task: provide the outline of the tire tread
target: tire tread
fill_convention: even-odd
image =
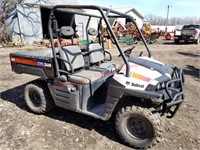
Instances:
[[[25,87],[24,98],[27,105],[32,112],[39,114],[43,114],[48,112],[53,109],[54,105],[54,103],[52,97],[48,88],[46,84],[46,82],[38,80],[35,81],[30,83]],[[42,103],[40,107],[36,108],[37,107],[33,106],[32,102],[30,102],[28,93],[31,88],[37,90],[39,94],[41,99],[42,99]]]
[[[157,113],[152,113],[154,110],[154,108],[145,108],[138,106],[132,105],[134,106],[129,106],[123,107],[119,110],[116,116],[115,125],[116,123],[116,130],[120,137],[120,138],[124,140],[124,142],[135,148],[143,149],[148,148],[149,148],[155,145],[162,140],[163,127],[161,122],[160,115]],[[151,143],[151,144],[146,147],[144,146],[140,147],[136,145],[132,145],[134,144],[128,142],[123,136],[120,131],[119,124],[120,124],[120,120],[124,113],[131,112],[129,111],[133,111],[142,114],[143,116],[148,118],[154,126],[155,130],[155,134],[153,139]]]

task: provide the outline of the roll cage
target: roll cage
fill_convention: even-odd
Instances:
[[[88,16],[89,18],[86,27],[86,32],[88,29],[91,18],[92,17],[99,18],[100,20],[98,25],[98,29],[100,29],[102,20],[104,20],[104,21],[107,26],[108,32],[113,41],[117,47],[118,50],[126,66],[126,76],[128,77],[130,73],[130,67],[127,59],[124,53],[123,52],[121,47],[116,37],[108,20],[110,18],[125,18],[131,21],[135,24],[137,30],[145,46],[148,53],[148,57],[151,57],[151,53],[143,36],[135,21],[135,19],[131,16],[108,8],[90,5],[56,5],[51,9],[49,17],[48,26],[49,33],[53,56],[55,64],[55,69],[56,75],[59,79],[60,75],[60,72],[57,59],[56,58],[56,53],[54,43],[53,35],[53,31],[56,31],[54,32],[58,33],[58,27],[56,19],[54,13],[56,11],[63,11],[67,13],[75,14],[79,15]],[[95,10],[99,12],[100,14],[100,16],[83,12],[75,11],[76,10],[84,10],[82,9],[91,10]],[[59,35],[57,35],[58,41],[58,46],[61,47],[61,44],[59,39]],[[87,41],[89,41],[89,38],[87,34],[86,33]]]

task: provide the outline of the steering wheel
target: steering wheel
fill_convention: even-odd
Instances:
[[[124,51],[124,53],[126,57],[130,57],[130,55],[132,51],[135,47],[134,45],[133,47],[129,48],[128,49]],[[120,57],[122,55],[120,54],[117,56]]]

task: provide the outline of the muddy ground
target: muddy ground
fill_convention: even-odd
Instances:
[[[0,106],[0,149],[5,150],[43,150],[47,149],[70,150],[81,150],[85,149],[90,150],[125,150],[133,149],[122,143],[116,134],[113,124],[110,122],[105,122],[83,115],[62,109],[58,108],[46,115],[35,115],[29,111],[23,99],[23,90],[26,83],[37,78],[33,76],[24,74],[16,74],[10,70],[9,53],[12,52],[23,51],[31,48],[26,46],[22,48],[0,48],[0,89],[1,93]],[[153,57],[172,66],[177,66],[184,69],[186,81],[186,98],[180,109],[174,118],[170,119],[166,119],[164,130],[164,140],[155,146],[150,150],[187,150],[191,149],[196,150],[200,150],[200,84],[199,79],[200,57],[200,45],[190,44],[183,44],[175,45],[170,41],[159,40],[158,42],[149,46],[153,53]],[[112,48],[113,59],[117,62],[121,59],[117,57],[118,54]],[[134,53],[132,54],[139,53],[139,49],[143,49],[140,44],[138,44]]]

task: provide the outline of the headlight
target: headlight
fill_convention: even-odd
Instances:
[[[149,84],[146,88],[145,90],[150,91],[159,91],[165,89],[165,85],[167,85],[163,82],[161,83],[156,84],[158,85],[153,85]]]
[[[162,83],[158,83],[156,86],[156,90],[161,90],[165,88],[165,83],[164,82]]]
[[[165,83],[164,82],[161,84],[161,88],[164,89],[165,87]]]
[[[160,90],[161,86],[159,82],[156,87],[157,90]]]

